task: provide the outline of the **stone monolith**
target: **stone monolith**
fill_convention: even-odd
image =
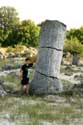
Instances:
[[[39,40],[38,56],[35,72],[34,77],[30,85],[30,92],[34,94],[53,94],[57,92],[57,91],[61,91],[63,89],[62,84],[59,77],[60,71],[60,67],[62,56],[63,51],[64,39],[66,31],[66,25],[65,25],[62,23],[58,21],[53,21],[47,20],[42,24],[41,28]]]

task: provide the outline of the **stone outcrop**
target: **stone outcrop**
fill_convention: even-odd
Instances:
[[[62,85],[59,78],[60,71],[60,67],[62,56],[63,47],[65,34],[66,32],[66,26],[62,23],[58,21],[51,21],[47,20],[42,24],[41,28],[39,42],[39,47],[37,63],[35,71],[34,77],[32,81],[30,87],[31,85],[30,91],[35,94],[53,94],[57,92],[57,91],[61,91],[62,89]]]

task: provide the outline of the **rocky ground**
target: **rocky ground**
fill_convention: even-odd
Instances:
[[[13,92],[19,90],[20,81],[19,81],[18,77],[19,73],[19,69],[14,69],[12,70],[8,69],[6,70],[0,71],[0,81],[1,79],[0,86],[0,125],[42,125],[83,125],[83,97],[77,93],[77,91],[74,92],[76,93],[70,94],[72,93],[63,93],[59,95],[51,95],[39,97],[37,96],[21,96],[20,94],[16,93],[8,93],[11,91]],[[73,91],[75,87],[76,88],[81,88],[81,89],[78,89],[79,92],[82,91],[82,85],[79,87],[80,83],[82,83],[83,83],[83,67],[79,66],[78,67],[74,66],[61,66],[61,72],[60,76],[62,83],[63,81],[64,89],[65,91],[69,91],[71,87]],[[32,80],[32,76],[33,76],[32,74],[31,78]]]
[[[61,71],[60,78],[66,80],[70,81],[72,84],[77,84],[75,83],[79,84],[83,79],[83,66],[75,66],[71,65],[73,66],[63,66],[61,67]]]
[[[81,66],[61,66],[61,69],[60,78],[63,84],[65,90],[66,88],[66,90],[76,85],[78,85],[83,84],[83,67]],[[2,70],[4,71],[0,71],[0,78],[3,82],[5,79],[5,83],[9,82],[7,81],[6,81],[8,77],[11,77],[10,80],[11,78],[11,82],[14,82],[12,80],[13,78],[17,80],[18,81],[19,81],[18,77],[19,78],[20,67],[19,69],[20,66],[19,65],[15,68],[17,69],[11,69],[13,68],[8,66],[10,65],[7,65],[3,67],[6,67]],[[31,73],[35,71],[33,70],[32,68]],[[33,73],[32,76],[30,77],[33,77]]]

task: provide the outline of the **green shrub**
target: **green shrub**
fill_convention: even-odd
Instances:
[[[77,38],[72,38],[74,39],[68,40],[66,38],[64,46],[64,52],[69,52],[74,55],[75,54],[82,55],[83,53],[83,46],[79,41]]]
[[[13,47],[9,46],[9,48],[8,46],[6,51],[7,53],[14,52],[15,52],[15,49]]]

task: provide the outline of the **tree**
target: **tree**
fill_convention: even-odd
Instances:
[[[7,41],[7,46],[13,46],[14,47],[16,45],[21,43],[21,41],[19,41],[20,39],[18,33],[19,33],[19,27],[20,27],[20,24],[18,24],[14,29],[12,29],[12,32],[8,35],[8,37],[6,41]],[[8,41],[7,40],[8,40]]]
[[[64,46],[64,52],[69,52],[73,55],[73,59],[72,64],[78,65],[80,57],[80,56],[83,52],[83,46],[79,41],[77,38],[72,38],[71,40],[67,40],[66,38]]]
[[[80,29],[80,40],[83,45],[83,25]]]
[[[83,27],[82,27],[78,29],[70,29],[68,32],[67,30],[66,37],[69,41],[70,40],[74,38],[76,38],[80,41],[79,42],[83,44]]]
[[[18,13],[17,13],[15,8],[7,6],[7,7],[4,6],[0,8],[0,28],[1,26],[4,30],[4,27],[6,29],[10,29],[10,31],[12,27],[13,29],[19,22]]]
[[[38,44],[38,40],[40,28],[36,25],[35,25],[33,21],[29,20],[24,20],[23,22],[22,20],[18,33],[19,41],[23,44],[28,46],[32,46],[36,47]]]
[[[10,41],[10,40],[9,37],[10,39],[9,35],[13,33],[11,32],[16,28],[19,23],[18,13],[17,13],[15,8],[7,6],[8,7],[4,6],[0,8],[0,33],[1,31],[0,41],[2,45],[3,46],[7,46]]]
[[[66,38],[64,46],[64,52],[70,52],[72,55],[77,54],[81,55],[83,50],[83,45],[79,42],[77,38],[73,38],[72,40],[67,40]]]

